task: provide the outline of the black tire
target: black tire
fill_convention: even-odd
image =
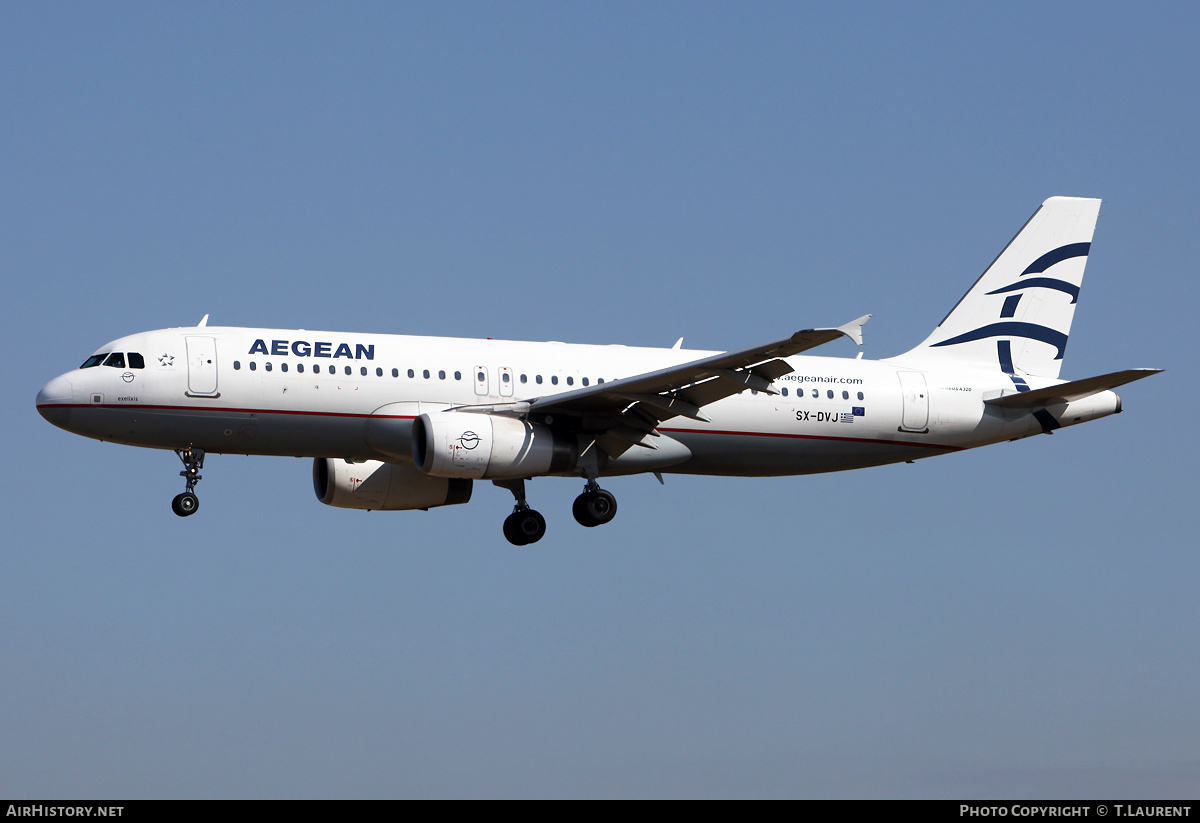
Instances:
[[[518,513],[515,512],[507,517],[503,523],[503,533],[506,539],[512,544],[516,546],[521,546],[527,544],[517,526]]]
[[[586,527],[593,527],[610,523],[615,516],[617,509],[617,502],[612,494],[603,490],[585,492],[575,499],[572,510],[577,522]]]
[[[576,497],[572,505],[572,513],[576,521],[581,525],[587,527],[598,525],[590,521],[586,508],[586,498],[587,494],[586,492]]]
[[[521,546],[538,542],[546,533],[546,523],[544,517],[537,511],[530,509],[516,513],[515,530],[522,540]]]
[[[198,497],[193,493],[187,491],[176,496],[172,501],[172,509],[175,514],[181,517],[186,517],[192,515],[198,510],[199,504]]]

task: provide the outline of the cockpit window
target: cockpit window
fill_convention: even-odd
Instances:
[[[94,367],[100,365],[108,354],[107,352],[90,356],[79,368],[84,369]]]
[[[104,365],[107,366],[117,368],[125,368],[125,361],[124,354],[119,352],[114,352],[104,361]]]
[[[133,369],[145,369],[145,362],[143,357],[140,353],[130,352],[128,355],[129,367]]]

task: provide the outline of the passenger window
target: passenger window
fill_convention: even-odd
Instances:
[[[510,374],[507,372],[502,372],[501,376],[502,382],[506,383],[510,383]]]
[[[377,367],[376,370],[376,375],[377,377],[381,377],[383,376],[383,372],[382,368]]]
[[[527,375],[525,374],[521,374],[519,379],[521,384],[526,384],[527,382]]]
[[[423,376],[426,380],[430,378],[430,374],[429,370],[425,369],[427,370],[423,370]]]
[[[304,365],[305,364],[301,363],[297,365],[297,372],[299,373],[303,373],[304,371]]]
[[[94,367],[100,365],[108,354],[106,353],[90,356],[80,367],[81,369]]]
[[[598,378],[597,382],[598,384],[602,384],[605,382],[604,378]]]
[[[819,398],[819,390],[815,389],[813,389],[811,394],[813,398]]]
[[[286,373],[288,370],[288,365],[286,362],[282,362],[284,363],[281,363],[281,371]]]
[[[235,361],[233,362],[233,366],[234,370],[240,370],[241,366],[240,361]]]
[[[256,370],[256,361],[249,361],[249,368],[252,372]]]
[[[535,380],[536,384],[540,384],[539,385],[543,383],[543,379],[542,375],[538,374],[540,375],[536,375]]]
[[[399,376],[399,371],[396,367],[391,370],[391,374],[393,378],[398,378]]]
[[[117,368],[125,368],[125,361],[123,353],[115,352],[108,356],[104,363],[107,366]]]
[[[269,372],[272,371],[272,363],[269,361],[264,364],[264,366],[265,370]]]
[[[827,390],[827,395],[828,399],[833,399],[834,397],[834,392],[831,390]]]
[[[462,377],[461,372],[459,371],[455,371],[454,374],[454,379],[457,381],[461,381]]]
[[[847,400],[849,399],[849,395],[848,391],[843,391],[842,394],[842,399]]]
[[[438,375],[438,376],[440,380],[444,380],[446,377],[446,372],[443,370],[439,370]]]
[[[350,376],[352,374],[352,370],[350,366],[345,366],[344,368],[344,372],[346,376]],[[333,370],[333,367],[331,367],[331,374]]]
[[[407,373],[408,378],[413,378],[415,377],[415,373],[413,369],[409,369],[408,368]]]
[[[864,399],[863,391],[862,393],[861,391],[857,393],[857,399],[861,401],[862,400]]]
[[[145,369],[145,364],[144,359],[140,353],[132,353],[128,353],[129,367],[135,369]]]
[[[362,376],[366,376],[368,372],[367,373],[367,369],[364,365],[364,367],[360,367],[360,375]]]
[[[582,385],[586,387],[587,386],[589,385],[589,380],[587,377],[583,377],[585,378],[582,378]]]
[[[486,374],[482,371],[477,372],[477,380],[482,383],[486,380]]]
[[[573,385],[573,377],[569,376],[566,379],[567,385]]]
[[[784,386],[781,390],[781,394],[785,397],[788,396],[788,388]]]
[[[558,378],[555,374],[554,376],[551,376],[551,382],[554,386],[558,384]]]

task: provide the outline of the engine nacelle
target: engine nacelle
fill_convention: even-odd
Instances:
[[[402,510],[425,509],[446,505],[462,504],[469,501],[472,491],[472,480],[428,476],[410,466],[372,461],[349,463],[343,459],[315,458],[313,470],[314,491],[321,502],[336,507],[370,510]]]
[[[440,412],[418,416],[413,425],[413,457],[416,467],[426,474],[439,477],[490,479],[522,478],[569,471],[576,465],[578,448],[575,436],[558,434],[548,426],[501,415],[463,412]]]
[[[402,401],[388,404],[377,409],[364,422],[364,435],[369,445],[377,452],[386,456],[390,462],[409,463],[412,458],[412,430],[414,419],[422,413],[432,413],[448,408],[448,404],[419,401]]]

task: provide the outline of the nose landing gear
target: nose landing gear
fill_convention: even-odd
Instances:
[[[203,468],[205,452],[200,449],[189,448],[182,450],[174,450],[186,468],[179,474],[185,478],[186,484],[186,491],[176,496],[172,501],[172,509],[177,516],[184,517],[189,516],[197,511],[199,506],[198,496],[194,492],[194,487],[202,478],[198,471]]]

